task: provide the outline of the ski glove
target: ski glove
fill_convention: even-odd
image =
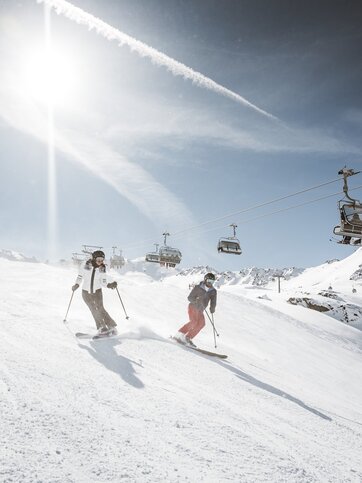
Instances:
[[[115,281],[107,284],[107,288],[114,289],[117,287],[117,282]]]
[[[77,290],[79,288],[79,284],[76,284],[72,286],[72,290],[73,292]]]

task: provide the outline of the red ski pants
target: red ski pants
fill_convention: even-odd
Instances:
[[[179,329],[179,333],[180,332],[184,334],[192,340],[201,330],[205,325],[205,321],[204,317],[203,312],[196,308],[191,304],[189,304],[188,308],[189,322]]]

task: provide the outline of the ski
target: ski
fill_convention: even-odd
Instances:
[[[93,335],[86,333],[78,332],[76,334],[75,332],[75,336],[78,338],[83,339],[92,339],[93,337]]]
[[[187,349],[190,349],[203,354],[214,357],[217,357],[221,359],[226,359],[228,356],[224,354],[217,353],[203,349],[202,349],[198,347],[193,347],[184,343],[177,339],[173,337],[170,338],[174,340],[177,342],[177,343],[183,346]]]
[[[77,332],[75,335],[77,338],[82,339],[98,340],[103,339],[109,339],[119,337],[119,334],[111,335],[104,335],[104,336],[96,334],[94,335],[87,333]]]

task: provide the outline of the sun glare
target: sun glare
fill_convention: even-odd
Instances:
[[[33,52],[29,53],[26,59],[22,82],[24,88],[31,97],[38,101],[45,103],[49,103],[55,106],[64,105],[69,103],[74,98],[76,85],[76,70],[70,58],[61,52],[52,49],[51,52],[44,51]]]

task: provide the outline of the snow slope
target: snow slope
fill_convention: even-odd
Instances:
[[[0,396],[1,413],[0,480],[6,482],[210,482],[360,482],[362,478],[362,385],[362,332],[320,313],[287,304],[283,297],[270,290],[268,300],[256,298],[262,291],[224,285],[219,291],[215,321],[220,334],[217,350],[228,354],[227,362],[207,357],[173,343],[169,338],[187,319],[188,277],[170,276],[156,280],[147,274],[136,270],[121,274],[113,272],[130,318],[126,321],[116,291],[104,290],[105,306],[118,321],[121,336],[116,339],[94,341],[76,340],[74,331],[94,331],[94,325],[79,291],[75,293],[67,324],[63,323],[76,273],[74,268],[0,260],[2,270],[0,316],[3,331],[0,343]],[[209,323],[195,341],[202,347],[213,350],[213,337]]]

